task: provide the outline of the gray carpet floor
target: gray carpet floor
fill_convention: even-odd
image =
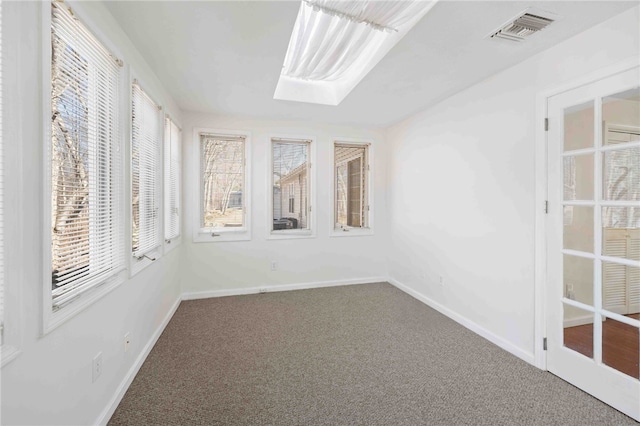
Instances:
[[[208,299],[183,302],[148,357],[111,419],[109,425],[142,425],[147,424],[196,425],[638,425],[635,421],[549,373],[543,372],[511,355],[387,283],[372,284]]]

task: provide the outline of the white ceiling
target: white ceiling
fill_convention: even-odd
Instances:
[[[414,27],[337,107],[276,100],[273,96],[299,5],[299,1],[169,1],[105,1],[106,5],[183,110],[257,117],[268,119],[301,120],[386,127],[451,95],[636,5],[637,1],[530,1],[450,1],[442,0]],[[488,34],[530,6],[559,14],[561,19],[523,43],[486,39]]]

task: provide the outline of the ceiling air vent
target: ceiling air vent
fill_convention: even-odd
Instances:
[[[527,10],[515,19],[504,25],[498,30],[493,32],[490,37],[493,38],[500,38],[520,42],[527,38],[531,35],[543,29],[555,21],[553,15],[548,13],[539,13],[542,11],[537,11]]]

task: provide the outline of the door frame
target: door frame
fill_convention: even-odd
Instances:
[[[546,260],[547,228],[546,224],[547,216],[547,208],[552,209],[558,206],[547,206],[548,195],[547,144],[546,120],[548,116],[548,99],[554,96],[597,81],[610,76],[621,73],[636,67],[640,66],[640,58],[635,55],[622,61],[587,74],[581,77],[551,88],[540,91],[536,94],[535,137],[535,184],[534,279],[534,365],[543,370],[547,370],[547,361],[545,345],[547,320],[546,293],[547,282],[546,278],[547,268]]]

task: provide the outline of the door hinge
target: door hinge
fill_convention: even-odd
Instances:
[[[547,337],[543,338],[543,350],[545,350],[546,352],[547,348],[547,338],[545,338]]]
[[[544,124],[545,131],[548,131],[549,129],[549,120],[550,119],[546,118],[545,117]]]
[[[548,200],[545,201],[544,210],[545,214],[548,214],[549,212],[549,204]]]

